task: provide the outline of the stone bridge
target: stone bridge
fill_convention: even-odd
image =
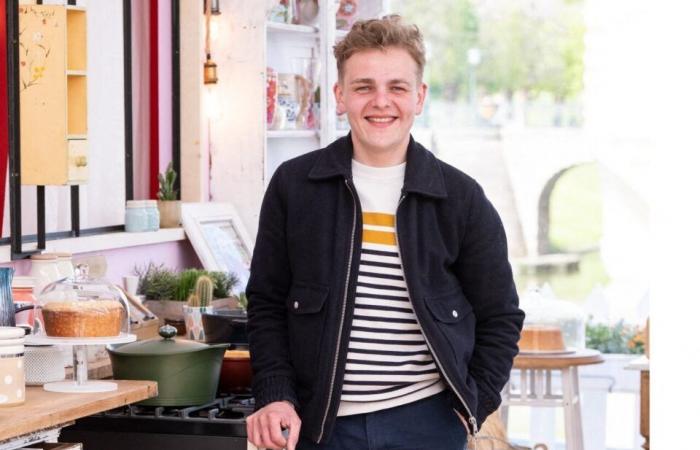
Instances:
[[[554,185],[567,170],[582,164],[593,162],[594,157],[581,130],[542,128],[504,129],[498,130],[485,129],[433,130],[432,134],[424,132],[414,133],[419,141],[424,142],[442,159],[466,172],[478,180],[502,217],[508,238],[510,256],[515,258],[534,257],[551,253],[549,242],[549,201]]]

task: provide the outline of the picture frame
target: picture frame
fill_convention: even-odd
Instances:
[[[229,203],[207,202],[203,203],[182,203],[181,218],[183,228],[205,270],[232,272],[240,279],[237,288],[239,292],[245,290],[250,274],[250,265],[254,244],[233,204]]]

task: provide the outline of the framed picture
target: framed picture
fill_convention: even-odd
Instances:
[[[189,239],[203,266],[207,270],[216,270],[236,273],[240,281],[236,288],[240,291],[245,290],[250,274],[250,265],[253,247],[253,243],[233,205],[229,203],[182,203],[182,224]]]

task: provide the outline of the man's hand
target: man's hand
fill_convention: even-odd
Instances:
[[[301,421],[292,404],[286,401],[272,402],[246,418],[248,440],[258,447],[268,448],[277,450],[285,448],[288,450],[295,450],[299,435]],[[282,435],[282,428],[289,430],[287,439]]]

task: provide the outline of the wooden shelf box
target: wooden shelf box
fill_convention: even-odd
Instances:
[[[21,139],[21,183],[27,185],[72,185],[85,183],[88,179],[87,110],[87,20],[85,8],[72,6],[50,5],[22,5],[19,9],[20,39],[20,117]]]

